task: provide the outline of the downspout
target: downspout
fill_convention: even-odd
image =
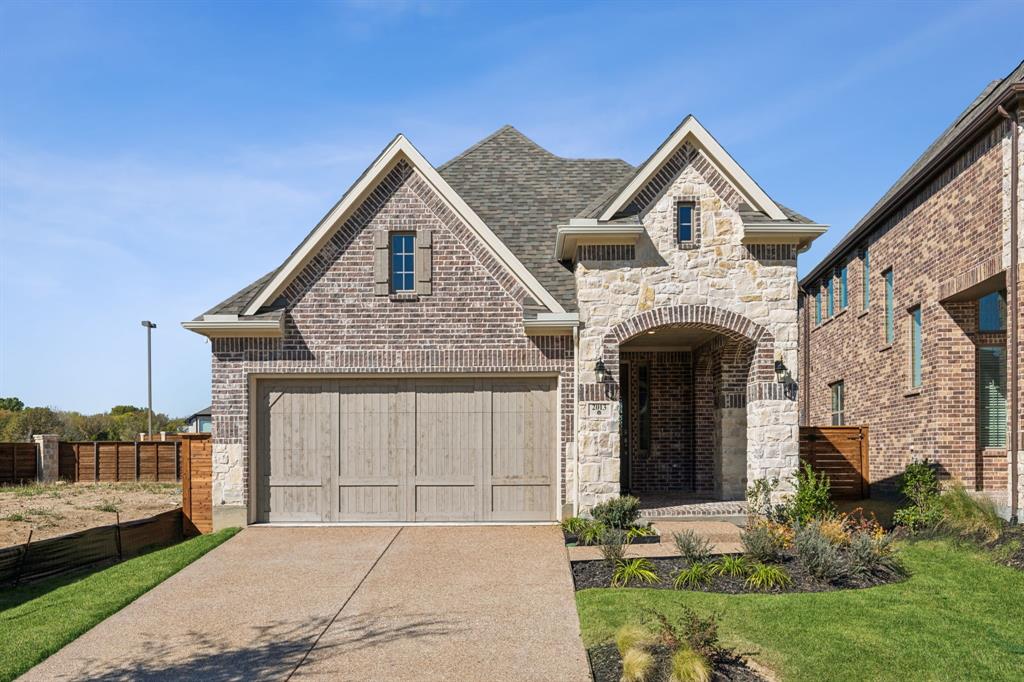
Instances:
[[[810,426],[809,413],[810,391],[811,387],[810,380],[810,351],[811,341],[808,305],[808,292],[798,282],[798,288],[801,296],[800,307],[803,312],[803,329],[804,344],[798,344],[798,349],[802,356],[802,369],[798,386],[802,386],[802,426]]]
[[[1013,116],[1000,104],[996,110],[1011,123],[1010,204],[1010,260],[1007,281],[1008,289],[1012,294],[1012,305],[1010,309],[1008,349],[1008,356],[1010,424],[1010,523],[1017,524],[1019,514],[1019,472],[1018,468],[1020,419],[1019,408],[1019,317],[1020,309],[1018,275],[1018,214],[1020,210],[1018,193],[1019,177],[1019,126],[1020,100]]]
[[[573,420],[574,440],[573,444],[574,454],[574,479],[573,516],[579,516],[580,510],[580,463],[579,440],[580,427],[579,420],[579,396],[580,374],[579,349],[579,325],[573,327],[574,378],[573,383]]]

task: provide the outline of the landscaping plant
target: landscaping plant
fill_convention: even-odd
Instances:
[[[924,460],[909,463],[901,477],[900,491],[908,501],[909,505],[896,510],[893,516],[893,523],[906,527],[913,532],[934,528],[940,522],[942,513],[939,504],[940,490],[936,473],[926,457]]]
[[[635,539],[641,537],[648,537],[656,535],[654,529],[649,526],[637,525],[628,528],[626,532],[628,541],[632,542]]]
[[[614,570],[623,561],[625,552],[628,542],[625,531],[617,528],[606,528],[600,538],[600,544],[602,555]]]
[[[957,539],[975,542],[990,543],[996,541],[1003,534],[1004,523],[990,498],[981,496],[973,496],[961,486],[956,486],[941,494],[937,503],[941,517],[938,523],[938,530]]]
[[[659,579],[654,566],[648,559],[641,557],[628,560],[620,560],[614,567],[611,583],[612,587],[626,587],[633,583],[651,584],[657,582]]]
[[[595,505],[590,512],[594,520],[611,528],[626,529],[634,525],[640,514],[640,502],[637,497],[626,495]]]
[[[618,629],[615,634],[615,643],[620,655],[624,656],[627,651],[634,648],[645,649],[649,647],[654,643],[655,637],[649,630],[639,625],[627,623]]]
[[[691,564],[701,563],[709,560],[712,554],[711,543],[707,538],[699,535],[690,529],[686,529],[680,532],[673,533],[673,539],[680,554],[684,560]]]
[[[792,580],[788,573],[780,567],[769,564],[758,563],[753,566],[747,579],[744,584],[749,588],[757,590],[771,590],[786,587],[792,584]]]
[[[791,524],[802,525],[814,519],[826,517],[835,513],[835,507],[831,500],[829,479],[826,474],[816,474],[809,464],[805,463],[802,469],[798,470],[793,476],[794,494],[787,500],[786,513]]]
[[[579,542],[585,545],[596,545],[601,544],[603,537],[608,529],[602,524],[595,521],[587,521],[577,535]]]
[[[776,524],[765,521],[759,521],[747,527],[741,534],[741,542],[744,548],[745,555],[758,562],[767,563],[777,562],[782,559],[786,545],[785,531]]]
[[[848,556],[850,574],[858,578],[875,577],[888,580],[905,575],[905,569],[893,550],[891,536],[885,535],[877,536],[869,532],[857,531],[852,534],[845,550]]]
[[[688,646],[682,646],[672,655],[670,682],[710,682],[712,675],[712,664],[708,658]]]
[[[711,582],[713,575],[710,564],[703,562],[698,562],[692,564],[685,568],[679,570],[674,579],[673,585],[677,589],[696,589],[706,586]]]
[[[622,682],[646,682],[654,664],[653,656],[649,652],[636,648],[628,650],[622,657]]]
[[[782,522],[786,520],[786,505],[775,503],[772,498],[779,485],[779,478],[757,479],[746,490],[746,496],[748,516],[757,519],[765,519],[777,522]]]
[[[839,547],[831,542],[822,532],[820,522],[812,521],[797,531],[794,544],[797,560],[804,569],[812,576],[820,580],[831,583],[839,582],[850,575],[850,567],[847,557],[840,551]]]
[[[581,533],[588,525],[588,520],[584,518],[576,516],[572,516],[562,521],[560,525],[563,531],[568,534],[578,537]]]
[[[748,575],[752,568],[752,563],[743,556],[726,555],[719,558],[719,560],[711,565],[710,570],[713,575],[717,575],[733,577],[744,577]]]

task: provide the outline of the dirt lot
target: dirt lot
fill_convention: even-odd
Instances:
[[[60,483],[53,485],[32,485],[0,487],[0,547],[23,543],[32,529],[34,541],[92,527],[114,523],[118,512],[122,521],[148,517],[181,505],[181,485],[166,483],[84,483],[74,484]]]

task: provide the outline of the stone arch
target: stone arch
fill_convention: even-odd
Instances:
[[[712,306],[700,305],[676,305],[655,308],[636,314],[613,327],[604,337],[601,360],[614,383],[618,384],[620,345],[633,338],[653,329],[690,327],[706,329],[735,340],[752,344],[755,348],[747,384],[755,390],[757,385],[775,385],[774,364],[775,341],[773,335],[764,327],[737,313]]]

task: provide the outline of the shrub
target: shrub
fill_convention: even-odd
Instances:
[[[643,627],[635,624],[625,624],[616,631],[615,638],[615,644],[621,656],[624,656],[627,651],[631,649],[646,649],[654,643],[654,636],[650,631]]]
[[[595,521],[612,528],[626,529],[633,525],[640,516],[640,502],[638,498],[626,495],[603,502],[593,507],[591,513]]]
[[[745,583],[748,588],[760,590],[768,590],[785,587],[792,584],[792,580],[788,573],[783,569],[777,566],[761,563],[757,563],[753,567]]]
[[[940,530],[960,539],[981,542],[993,542],[1002,535],[1004,522],[998,513],[993,502],[987,497],[976,497],[972,495],[961,486],[957,486],[940,495],[937,505],[940,511],[941,518],[938,524]]]
[[[734,577],[743,577],[747,576],[752,568],[751,562],[743,556],[737,556],[727,555],[722,557],[715,563],[711,565],[710,569],[713,575],[718,575]]]
[[[822,534],[819,522],[812,521],[797,532],[795,540],[795,547],[797,559],[800,564],[809,574],[818,579],[831,583],[837,582],[849,576],[850,570],[847,560],[838,547]]]
[[[760,522],[750,526],[741,533],[741,541],[743,545],[745,555],[759,562],[766,563],[777,562],[781,560],[785,547],[785,538],[779,530],[773,524],[766,522]]]
[[[592,521],[587,521],[577,536],[579,541],[585,545],[596,545],[601,543],[602,539],[605,534],[607,529],[603,524]]]
[[[831,544],[842,547],[848,544],[850,540],[850,533],[847,528],[846,517],[842,515],[829,517],[822,519],[817,522],[819,531]]]
[[[688,646],[682,646],[674,653],[671,660],[671,667],[670,682],[710,682],[712,674],[712,666],[709,659]]]
[[[711,543],[707,538],[700,536],[690,529],[686,529],[680,532],[673,533],[673,539],[680,554],[684,560],[691,564],[705,562],[711,558]]]
[[[859,531],[852,534],[846,551],[848,556],[850,574],[857,577],[875,577],[888,579],[906,574],[905,570],[895,553],[892,546],[891,537],[885,535],[877,536],[865,531]]]
[[[893,516],[894,523],[906,527],[913,532],[934,528],[939,524],[942,514],[938,504],[940,491],[937,477],[934,469],[927,458],[921,461],[909,463],[901,476],[900,491],[910,503],[908,506],[897,509]]]
[[[561,527],[564,532],[570,535],[574,535],[578,537],[582,531],[588,526],[588,520],[584,518],[575,516],[566,519],[561,522]]]
[[[785,521],[785,505],[773,503],[772,497],[779,485],[778,477],[770,479],[757,479],[746,490],[748,516],[775,521]]]
[[[655,616],[660,624],[664,643],[670,648],[687,647],[702,655],[712,658],[716,657],[720,652],[718,641],[718,616],[714,614],[705,617],[688,607],[683,607],[676,617],[671,618],[659,612],[655,612]]]
[[[648,559],[640,557],[627,560],[620,560],[614,568],[611,583],[613,587],[625,587],[634,582],[646,584],[656,583],[659,579],[654,566]]]
[[[810,465],[805,463],[803,469],[799,470],[793,477],[794,493],[787,503],[786,508],[786,513],[791,523],[801,525],[813,520],[825,517],[835,513],[835,509],[830,496],[830,483],[828,477],[823,473],[819,475],[814,472]]]
[[[639,537],[648,537],[653,536],[656,534],[653,528],[649,526],[632,526],[626,530],[627,538],[630,542]]]
[[[607,562],[612,565],[613,570],[623,561],[626,548],[628,544],[625,532],[620,529],[614,528],[609,528],[604,530],[600,538],[600,543],[602,555]]]
[[[622,682],[644,682],[648,677],[653,668],[654,660],[651,654],[641,649],[629,649],[622,657],[623,674],[621,678]]]
[[[713,577],[710,564],[701,562],[690,564],[687,568],[681,569],[674,578],[674,587],[677,589],[696,589],[708,585],[711,581]]]

